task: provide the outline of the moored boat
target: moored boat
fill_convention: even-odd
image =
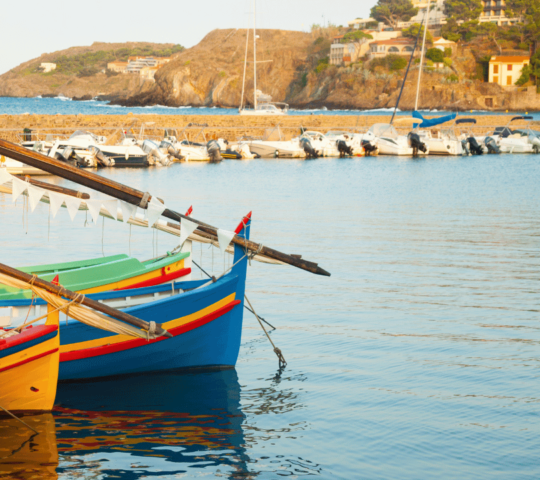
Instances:
[[[36,276],[51,282],[58,274],[59,283],[69,289],[83,294],[94,293],[110,290],[118,290],[151,286],[167,283],[190,274],[191,270],[191,260],[189,252],[181,252],[142,262],[134,258],[124,254],[88,260],[24,267],[19,270]],[[30,298],[32,294],[27,290],[21,290],[11,287],[3,286],[0,290],[0,300],[10,300]]]
[[[30,325],[19,332],[12,330],[0,330],[0,406],[4,409],[11,411],[48,411],[52,409],[56,394],[56,389],[58,380],[60,339],[58,311],[51,309],[45,325],[35,326]]]
[[[248,254],[242,247],[235,244],[233,266],[230,272],[215,281],[211,281],[202,286],[196,281],[183,292],[163,299],[126,309],[125,312],[149,322],[157,322],[171,334],[172,338],[159,337],[154,340],[138,339],[90,328],[77,322],[70,322],[66,325],[62,324],[62,342],[60,358],[60,380],[75,380],[170,370],[208,368],[232,368],[236,363],[240,347],[243,316],[243,309]],[[249,240],[250,221],[238,235]]]

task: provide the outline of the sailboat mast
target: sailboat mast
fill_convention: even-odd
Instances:
[[[256,37],[257,39],[256,30],[256,0],[253,0],[253,6],[254,10],[253,23],[254,39],[253,37],[254,55],[254,109],[257,110],[257,74],[256,63],[257,65],[256,58]]]
[[[415,111],[419,110],[418,109],[418,104],[420,88],[421,76],[423,67],[423,63],[425,47],[427,32],[429,24],[430,2],[432,0],[428,0],[428,3],[426,15],[426,23],[423,36],[423,41],[421,53],[421,57],[419,67],[417,87],[415,106]]]
[[[249,40],[249,28],[247,28],[246,31],[246,41],[245,60],[244,65],[243,80],[241,97],[239,111],[241,111],[242,110],[244,97],[245,85],[246,76],[247,64],[248,44]]]

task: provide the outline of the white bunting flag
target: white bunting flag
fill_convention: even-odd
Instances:
[[[51,212],[53,216],[54,219],[56,215],[61,206],[64,202],[64,195],[59,193],[53,192],[48,192],[49,199],[50,203]]]
[[[12,180],[13,178],[13,176],[9,173],[7,172],[7,168],[1,167],[0,168],[0,185],[4,184]]]
[[[12,202],[16,202],[17,198],[28,188],[28,183],[25,182],[17,178],[13,178],[12,189]]]
[[[45,192],[45,190],[34,186],[28,186],[27,188],[29,200],[30,207],[32,212],[34,211],[37,205],[41,199]]]
[[[102,200],[101,202],[103,206],[114,219],[117,220],[118,216],[118,200],[114,199],[109,199],[111,200]]]
[[[153,197],[152,197],[147,207],[147,211],[148,227],[152,227],[157,221],[163,212],[167,207],[162,203]]]
[[[128,203],[124,201],[120,201],[120,207],[122,212],[123,220],[124,222],[128,222],[128,221],[131,217],[135,218],[137,209],[137,206]]]
[[[81,199],[79,198],[66,195],[64,195],[64,203],[65,203],[71,219],[73,221],[79,209],[81,203]]]
[[[178,244],[182,245],[193,232],[194,232],[198,225],[195,223],[189,220],[182,218],[181,221],[181,228],[180,243]]]
[[[235,232],[228,231],[220,229],[218,229],[217,232],[219,244],[219,247],[222,253],[225,253],[226,250],[235,235]]]
[[[85,202],[93,220],[94,224],[97,224],[100,215],[101,205],[102,204],[101,200],[86,200]]]

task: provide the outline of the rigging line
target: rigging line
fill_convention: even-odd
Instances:
[[[192,259],[192,263],[196,265],[208,278],[214,278],[200,266]],[[259,317],[260,319],[268,325],[274,330],[276,330],[276,327],[275,327],[263,318],[261,317]],[[256,315],[256,313],[248,307],[245,304],[244,307],[246,309],[255,315]],[[247,298],[244,294],[244,296],[246,299],[247,301]]]
[[[391,119],[390,124],[391,126],[395,117],[396,113],[404,88],[410,67],[415,53],[419,38],[425,18],[423,18],[418,31],[413,49],[409,61],[402,84],[398,98]]]
[[[33,431],[37,435],[39,435],[39,432],[30,426],[25,422],[21,419],[16,416],[12,413],[0,405],[0,408],[5,412],[12,417],[17,420],[29,429]]]
[[[280,369],[283,365],[284,368],[287,364],[287,363],[281,351],[278,347],[276,347],[270,336],[264,327],[259,317],[255,312],[249,300],[245,297],[247,301],[258,321],[260,325],[271,344],[274,350],[274,352],[278,358],[279,365]]]
[[[419,110],[418,109],[418,104],[420,89],[421,76],[423,68],[423,64],[425,47],[427,32],[429,25],[429,19],[431,0],[428,0],[428,4],[425,19],[426,17],[426,24],[424,28],[423,41],[422,45],[418,76],[417,87],[416,97],[415,104],[415,111]]]

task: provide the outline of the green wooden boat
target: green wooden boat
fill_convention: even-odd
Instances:
[[[111,290],[120,290],[153,286],[173,281],[191,273],[191,264],[189,251],[173,254],[169,254],[163,257],[142,262],[134,258],[124,254],[79,261],[23,267],[18,269],[24,272],[36,275],[44,280],[52,282],[58,274],[59,284],[70,290],[84,294],[95,293]],[[21,290],[0,284],[0,300],[14,300],[31,298],[31,290]]]

